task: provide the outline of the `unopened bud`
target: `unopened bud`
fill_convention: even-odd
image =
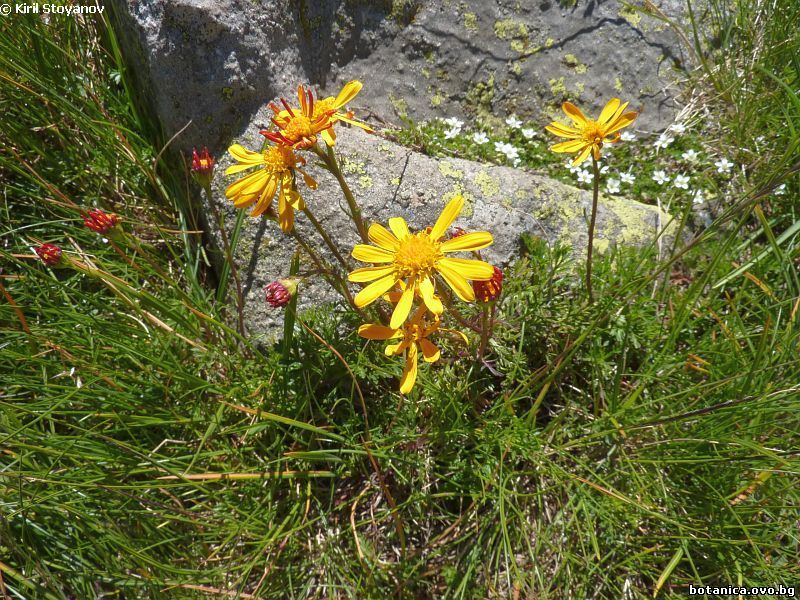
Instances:
[[[34,249],[36,253],[46,266],[53,267],[61,264],[63,260],[62,255],[62,249],[56,245],[45,243]]]
[[[115,214],[110,214],[98,209],[92,209],[83,218],[85,225],[90,229],[98,233],[105,235],[109,233],[114,228],[119,224],[119,217]]]
[[[494,272],[492,278],[486,281],[473,281],[472,285],[477,299],[482,302],[488,302],[496,300],[500,295],[502,291],[503,273],[500,268],[494,266]]]
[[[192,162],[191,170],[193,175],[200,185],[205,186],[209,186],[213,175],[214,167],[215,163],[213,158],[209,153],[207,147],[203,147],[199,155],[196,149],[193,149]]]
[[[264,288],[266,293],[265,300],[274,308],[278,308],[285,307],[297,293],[298,278],[286,278],[271,282]]]

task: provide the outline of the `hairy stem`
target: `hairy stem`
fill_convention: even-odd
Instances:
[[[599,191],[599,177],[600,175],[598,162],[596,158],[592,155],[593,169],[593,186],[592,209],[589,226],[588,235],[587,260],[586,269],[586,285],[589,304],[593,303],[592,270],[593,244],[596,220]]]

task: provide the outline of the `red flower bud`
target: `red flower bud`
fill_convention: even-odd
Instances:
[[[62,252],[61,248],[55,245],[46,243],[34,249],[36,253],[45,265],[52,267],[58,265],[62,260]]]
[[[110,230],[117,226],[119,222],[119,217],[115,214],[110,214],[98,209],[92,209],[83,218],[85,225],[90,229],[101,234],[108,234]]]
[[[478,300],[484,302],[488,302],[496,300],[500,295],[502,291],[503,273],[501,269],[495,266],[493,275],[491,279],[486,281],[473,281],[472,284],[475,295]]]
[[[286,306],[296,294],[297,288],[297,279],[290,278],[273,281],[264,288],[266,292],[265,300],[274,308],[280,308]]]
[[[467,231],[460,227],[454,227],[449,237],[451,239],[457,238],[467,234]]]
[[[207,147],[203,147],[202,151],[198,154],[197,150],[193,148],[192,163],[192,173],[197,181],[202,185],[209,185],[212,179],[215,163],[214,159],[209,153]]]

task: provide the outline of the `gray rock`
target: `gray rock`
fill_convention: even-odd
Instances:
[[[591,209],[591,193],[523,170],[456,159],[435,159],[353,128],[340,128],[335,148],[347,180],[368,221],[384,224],[393,216],[404,216],[413,231],[433,225],[446,201],[458,193],[466,198],[465,208],[455,225],[471,231],[486,230],[494,234],[495,244],[482,252],[485,259],[497,265],[505,265],[519,254],[520,236],[524,233],[546,239],[550,243],[560,240],[570,245],[578,256],[585,255],[588,216]],[[263,287],[269,282],[286,275],[296,244],[292,238],[282,233],[275,222],[247,217],[235,258],[246,293],[246,326],[257,339],[273,335],[282,321],[282,312],[270,308],[264,301]],[[595,249],[601,253],[614,243],[640,246],[650,243],[669,220],[667,215],[655,207],[620,198],[600,196]],[[335,178],[309,161],[309,169],[320,183],[317,190],[300,187],[309,208],[339,244],[346,256],[359,239],[352,223],[346,213],[346,203]],[[302,287],[300,307],[305,308],[338,299],[334,291],[318,278],[310,278]],[[215,201],[230,227],[238,213],[224,196],[224,188],[239,176],[225,177],[220,174],[233,160],[222,157],[214,187]],[[304,215],[298,213],[295,226],[334,264],[333,259]],[[247,147],[256,148],[260,137],[254,124],[240,141]],[[314,265],[305,259],[302,269],[313,270]],[[350,258],[354,266],[364,266]],[[354,293],[360,287],[352,284]]]
[[[143,98],[159,118],[167,139],[190,124],[173,145],[183,151],[206,144],[217,153],[250,122],[265,103],[280,95],[291,95],[298,82],[310,82],[333,94],[350,78],[363,79],[366,88],[355,102],[356,107],[390,122],[407,113],[417,119],[454,115],[495,119],[512,113],[539,123],[554,115],[564,99],[576,100],[594,115],[606,98],[621,96],[643,111],[636,128],[662,128],[673,118],[673,68],[685,60],[676,36],[661,22],[638,13],[613,0],[542,0],[535,2],[499,0],[112,0],[111,7],[125,52],[139,79]],[[681,19],[682,0],[654,1],[670,18]]]

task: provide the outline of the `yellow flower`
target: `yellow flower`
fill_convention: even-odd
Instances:
[[[298,91],[299,108],[292,108],[286,99],[281,98],[284,110],[273,102],[269,105],[275,114],[272,121],[279,130],[272,132],[264,130],[260,133],[275,143],[299,149],[305,149],[314,145],[317,141],[316,137],[319,133],[330,147],[335,144],[335,136],[333,125],[338,121],[343,121],[360,127],[371,133],[374,132],[369,126],[354,119],[352,111],[346,113],[339,111],[358,94],[362,87],[360,81],[351,81],[345,85],[336,97],[330,97],[315,101],[312,91],[300,85]]]
[[[604,143],[617,143],[620,137],[619,130],[630,125],[639,114],[635,112],[623,112],[629,103],[620,104],[619,98],[612,98],[603,109],[597,121],[587,119],[578,107],[569,102],[563,104],[562,109],[573,122],[575,127],[553,122],[547,126],[546,130],[569,141],[558,143],[551,147],[552,151],[560,153],[578,153],[572,164],[576,166],[586,160],[591,152],[595,160],[599,160],[601,156],[600,150]]]
[[[386,292],[400,285],[403,291],[391,317],[390,328],[398,329],[410,312],[414,295],[422,297],[425,306],[438,316],[443,312],[442,302],[435,294],[434,276],[437,272],[462,300],[469,302],[475,300],[474,291],[468,280],[489,280],[494,274],[494,268],[485,261],[447,257],[444,253],[479,250],[488,246],[494,241],[490,232],[475,232],[442,241],[443,235],[461,211],[465,202],[460,195],[449,202],[433,226],[415,234],[410,233],[405,220],[399,217],[389,219],[389,231],[379,224],[372,224],[368,231],[369,239],[378,247],[360,244],[353,247],[352,256],[358,260],[380,265],[357,269],[348,275],[350,281],[363,283],[372,282],[358,293],[354,300],[359,308],[368,305]]]
[[[251,216],[256,217],[267,211],[267,214],[274,216],[271,205],[275,193],[279,190],[278,219],[281,229],[285,232],[292,231],[294,219],[294,210],[304,210],[304,201],[295,188],[295,172],[299,171],[303,176],[307,186],[314,190],[317,185],[314,179],[302,170],[301,166],[305,164],[305,159],[297,156],[291,148],[284,146],[270,146],[262,152],[253,152],[238,144],[233,144],[228,151],[239,162],[225,170],[226,175],[237,173],[254,167],[262,167],[228,186],[225,192],[226,197],[232,200],[236,208],[246,208],[256,203]]]
[[[406,353],[406,361],[400,384],[400,393],[408,394],[416,382],[419,350],[426,362],[432,363],[437,361],[440,357],[440,350],[426,338],[439,329],[440,319],[434,314],[432,320],[425,319],[426,309],[424,305],[419,307],[413,317],[400,328],[394,328],[376,324],[363,324],[358,331],[359,335],[367,339],[376,340],[386,340],[399,339],[397,343],[387,345],[384,352],[388,356],[397,356]]]

